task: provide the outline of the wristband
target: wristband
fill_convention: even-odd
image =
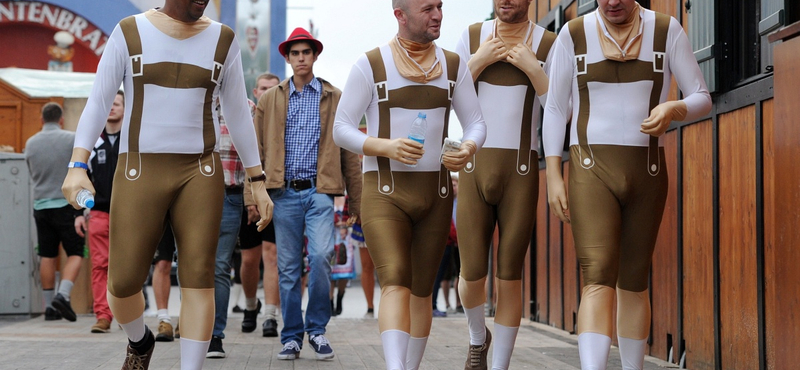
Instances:
[[[89,168],[87,164],[82,162],[69,162],[67,167],[70,168],[81,168],[85,170],[88,170]]]
[[[248,177],[248,182],[265,182],[267,178],[266,179],[266,174],[262,171],[261,175],[253,177]]]

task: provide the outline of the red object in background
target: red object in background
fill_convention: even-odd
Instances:
[[[56,44],[53,37],[58,31],[66,31],[73,35],[75,40],[71,46],[74,50],[74,55],[72,59],[72,72],[95,72],[103,49],[108,38],[102,31],[79,15],[55,5],[22,1],[18,2],[2,1],[0,5],[0,44],[3,50],[0,54],[0,68],[13,67],[47,70],[51,59],[48,53],[48,47]]]

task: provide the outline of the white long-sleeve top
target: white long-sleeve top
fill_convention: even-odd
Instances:
[[[648,147],[650,136],[640,132],[642,122],[650,115],[649,102],[652,81],[647,80],[628,83],[612,83],[591,82],[587,84],[589,90],[590,110],[587,132],[588,144],[603,144]],[[545,107],[543,126],[543,141],[546,156],[561,156],[567,123],[571,115],[570,145],[578,145],[577,122],[580,105],[574,44],[568,27],[562,27],[552,51],[553,57],[550,75],[548,97]],[[686,103],[688,111],[685,120],[690,121],[701,117],[710,111],[712,102],[688,38],[677,19],[670,18],[663,69],[663,81],[659,103],[667,100],[673,75],[685,97],[682,101]],[[587,43],[586,65],[596,63],[605,59],[598,39],[597,22],[602,22],[596,11],[582,17]],[[638,60],[653,63],[653,36],[655,24],[655,12],[642,8],[642,44]]]
[[[524,104],[527,86],[523,85],[513,86],[505,86],[494,84],[489,81],[479,81],[479,98],[481,110],[487,125],[492,127],[492,131],[487,131],[487,137],[483,148],[518,149],[520,145],[520,126],[524,111]],[[540,107],[545,104],[547,93],[535,97],[530,125],[532,126],[531,139],[533,150],[536,150],[538,139],[537,129],[539,122]],[[463,33],[456,46],[456,51],[465,62],[471,60],[469,27]],[[532,42],[531,49],[536,54],[546,30],[542,27],[532,23],[530,30]],[[480,37],[481,43],[490,35],[494,34],[495,21],[484,21],[481,27]],[[550,52],[543,67],[545,74],[549,74],[552,57]],[[528,34],[524,39],[528,40]]]
[[[335,143],[343,148],[358,154],[363,154],[363,145],[368,137],[378,137],[379,120],[377,91],[374,83],[372,70],[366,55],[361,55],[352,68],[338,106],[334,124],[333,135]],[[473,140],[479,149],[486,139],[486,127],[473,85],[473,80],[465,61],[461,59],[452,100],[452,106],[462,126],[464,134],[462,140]],[[425,154],[416,167],[410,167],[394,160],[390,161],[391,171],[420,172],[440,171],[439,154],[441,150],[441,138],[444,127],[445,107],[421,111],[427,114],[427,132],[424,146]],[[401,76],[396,69],[389,44],[379,47],[387,74],[387,90],[389,90],[389,99],[392,99],[391,91],[405,86],[420,85],[436,86],[445,90],[449,89],[447,66],[443,50],[437,46],[436,54],[443,68],[442,76],[425,84],[416,83]],[[412,123],[420,111],[415,109],[392,108],[390,112],[391,118],[391,139],[407,137]],[[378,171],[376,156],[364,156],[363,172]],[[366,112],[367,133],[359,132],[358,125]]]
[[[139,153],[163,153],[198,154],[204,151],[203,132],[203,111],[206,88],[184,89],[145,85],[139,146]],[[96,79],[77,128],[75,146],[90,151],[103,129],[117,91],[122,83],[125,93],[125,113],[121,134],[120,153],[128,153],[130,120],[133,103],[132,65],[125,38],[118,24],[109,38],[97,69]],[[238,42],[235,37],[227,53],[219,84],[214,88],[212,102],[220,97],[223,111],[231,136],[246,168],[260,165],[255,132],[248,105]],[[168,36],[156,28],[143,13],[135,16],[142,45],[142,64],[168,62],[194,65],[213,71],[216,47],[223,25],[213,21],[206,29],[191,37],[181,40]],[[219,151],[220,131],[218,117],[212,110],[216,136],[215,151]]]

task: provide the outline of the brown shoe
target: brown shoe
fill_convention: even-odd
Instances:
[[[152,338],[153,335],[148,329],[145,335],[150,336],[152,345],[144,353],[140,353],[130,346],[130,341],[127,347],[127,352],[125,362],[123,363],[122,370],[148,370],[151,357],[155,345],[155,341]]]
[[[110,331],[110,321],[104,318],[101,318],[97,320],[97,322],[91,328],[91,333],[109,333]]]
[[[155,337],[155,341],[169,342],[174,341],[173,327],[170,323],[165,321],[160,321],[158,328],[158,333]]]
[[[176,323],[174,334],[174,338],[180,338],[180,334],[179,321],[177,325]]]
[[[485,343],[481,345],[469,345],[468,357],[465,366],[464,370],[487,370],[487,359],[488,351],[492,338],[491,333],[486,327],[486,334]]]

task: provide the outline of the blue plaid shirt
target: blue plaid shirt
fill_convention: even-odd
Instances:
[[[285,136],[285,180],[309,179],[315,177],[317,173],[317,160],[320,136],[320,113],[319,113],[322,88],[321,82],[315,78],[299,92],[296,88],[292,78],[289,78],[289,100]]]

